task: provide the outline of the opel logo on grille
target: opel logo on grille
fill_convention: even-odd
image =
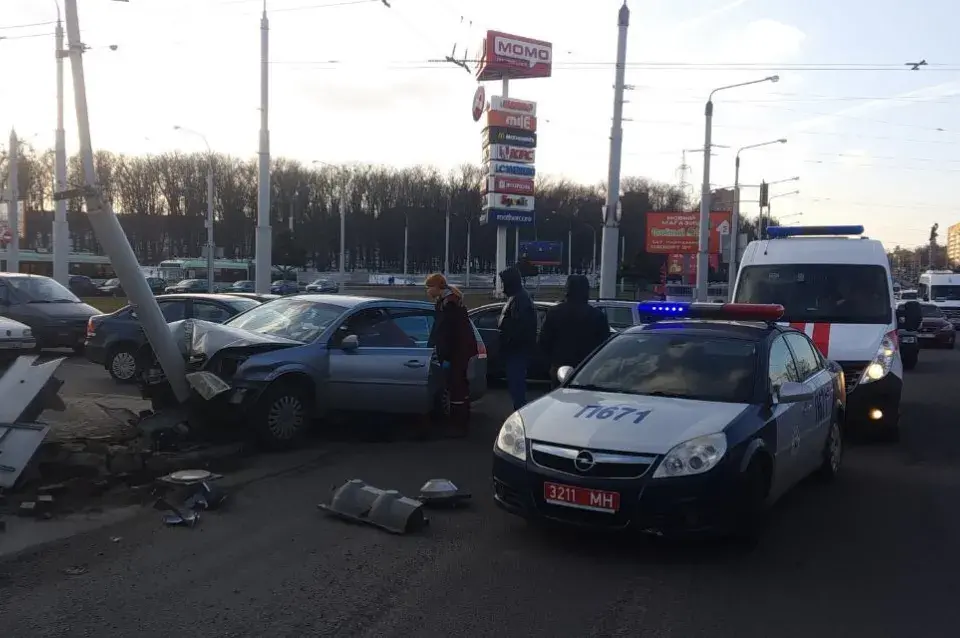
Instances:
[[[592,454],[588,451],[581,451],[574,460],[574,465],[577,470],[581,472],[587,472],[595,466],[595,460]]]

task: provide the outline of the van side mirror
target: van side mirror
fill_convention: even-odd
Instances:
[[[562,366],[557,369],[556,375],[557,381],[562,384],[563,383],[570,378],[574,370],[574,368],[570,366]]]
[[[345,351],[353,351],[359,348],[359,338],[355,335],[350,335],[345,337],[341,342],[341,349]]]
[[[902,313],[904,320],[901,327],[905,330],[912,332],[918,330],[922,322],[922,312],[920,302],[912,300],[904,303],[902,307]]]
[[[796,403],[812,399],[814,393],[809,387],[802,383],[789,381],[782,384],[777,395],[777,401],[782,404],[792,403]]]

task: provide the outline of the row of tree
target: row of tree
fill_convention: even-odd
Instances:
[[[422,272],[443,267],[445,243],[445,215],[450,210],[450,270],[457,272],[465,268],[469,227],[472,269],[489,272],[494,268],[496,237],[494,226],[481,226],[481,167],[466,164],[444,175],[429,166],[401,169],[373,165],[309,166],[281,158],[273,161],[271,173],[271,208],[275,264],[334,269],[339,259],[341,203],[345,209],[345,237],[347,268],[397,272],[403,268],[405,226],[408,233],[408,271]],[[206,177],[212,168],[215,185],[215,240],[227,258],[253,258],[257,207],[257,161],[218,155],[172,153],[147,156],[128,156],[99,151],[94,159],[98,178],[142,263],[154,263],[167,258],[198,256],[206,240]],[[537,180],[536,227],[521,229],[521,239],[553,240],[566,243],[572,231],[571,263],[576,271],[589,270],[600,238],[602,206],[606,197],[603,184],[589,186],[541,176]],[[679,210],[690,207],[678,187],[641,178],[623,178],[621,235],[625,238],[624,266],[652,278],[663,263],[663,256],[644,253],[647,212]],[[25,211],[44,211],[45,220],[53,207],[53,152],[26,149],[19,162],[19,190]],[[68,216],[77,247],[95,249],[93,236],[82,213],[84,203],[78,198],[67,201]],[[71,157],[67,168],[70,189],[84,184],[79,157]],[[753,236],[756,228],[748,221],[741,228]]]

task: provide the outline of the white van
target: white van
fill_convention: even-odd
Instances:
[[[810,227],[789,226],[768,228],[769,239],[751,242],[746,248],[738,274],[734,297],[736,303],[776,303],[785,306],[784,320],[810,337],[825,357],[843,367],[847,398],[847,424],[869,425],[870,433],[892,441],[898,438],[903,369],[898,340],[893,285],[886,251],[880,242],[862,236],[863,226],[828,226]]]
[[[921,300],[931,303],[939,307],[947,319],[953,324],[955,329],[960,329],[960,274],[947,270],[928,270],[920,275],[918,286],[918,295]]]

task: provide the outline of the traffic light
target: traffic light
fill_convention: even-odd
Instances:
[[[769,206],[769,190],[768,185],[765,181],[761,183],[760,188],[759,203],[761,208]]]

